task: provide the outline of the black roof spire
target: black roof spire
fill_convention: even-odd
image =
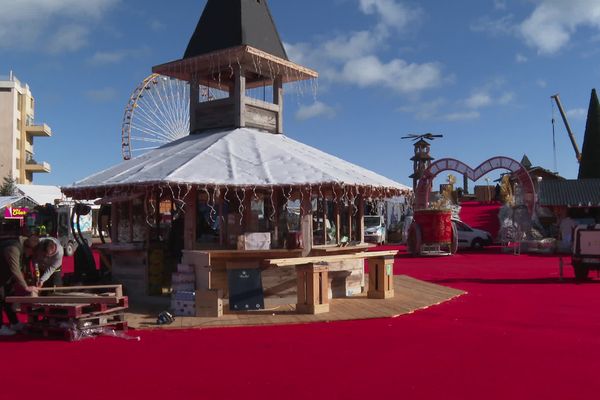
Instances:
[[[585,133],[582,151],[582,156],[578,178],[581,179],[596,179],[600,178],[600,105],[595,88],[592,91],[588,113]]]
[[[193,57],[220,50],[247,45],[258,49],[283,59],[288,60],[287,54],[282,43],[271,14],[266,0],[208,0],[198,24],[185,52],[184,59]]]

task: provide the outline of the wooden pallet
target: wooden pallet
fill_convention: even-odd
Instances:
[[[125,312],[128,307],[128,297],[122,295],[121,284],[111,286],[69,287],[48,289],[43,292],[51,296],[31,297],[17,297],[7,298],[7,302],[20,303],[21,312],[27,313],[28,319],[26,332],[32,335],[53,339],[64,339],[72,341],[83,336],[91,336],[101,332],[102,327],[119,331],[127,331],[128,325],[126,321]]]
[[[42,316],[52,318],[76,318],[81,317],[87,314],[98,312],[104,312],[128,307],[128,297],[123,297],[115,304],[98,303],[96,304],[37,304],[33,303],[27,304],[22,304],[20,307],[20,311],[29,315]]]

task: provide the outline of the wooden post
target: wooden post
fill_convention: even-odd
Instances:
[[[310,264],[305,264],[296,267],[297,273],[297,296],[298,296],[296,308],[297,313],[310,314],[316,314],[329,312],[329,303],[328,294],[329,290],[328,265]]]
[[[219,229],[219,243],[221,247],[224,247],[226,243],[227,227],[227,221],[224,214],[224,194],[219,192],[218,199],[218,207]]]
[[[111,239],[111,243],[118,243],[119,241],[118,234],[119,214],[118,210],[119,206],[120,203],[114,202],[111,205],[111,228],[110,226],[111,232],[110,231]]]
[[[195,133],[197,125],[196,120],[196,110],[199,103],[200,95],[199,83],[195,78],[190,81],[190,133]]]
[[[277,77],[273,82],[273,100],[274,104],[278,105],[279,110],[277,111],[276,133],[281,134],[283,133],[283,83],[281,77]]]
[[[269,218],[272,212],[274,221],[268,221],[273,224],[273,234],[272,243],[273,243],[271,248],[280,248],[279,231],[279,225],[280,211],[281,203],[279,197],[275,193],[271,193],[272,199],[273,197],[273,202],[272,207],[274,208],[270,214],[267,218]],[[273,190],[275,189],[270,189]]]
[[[129,242],[133,242],[133,235],[134,229],[133,224],[134,226],[133,215],[133,200],[128,200],[127,204],[128,208],[129,224]]]
[[[357,227],[358,235],[358,239],[362,244],[364,241],[364,235],[365,231],[364,226],[364,211],[365,205],[364,198],[363,196],[359,194],[358,197],[358,216]]]
[[[234,103],[235,123],[236,127],[245,127],[245,105],[246,79],[243,68],[237,67],[235,71],[233,95]]]
[[[320,202],[323,208],[321,216],[323,221],[323,232],[322,230],[323,245],[327,245],[327,238],[328,240],[326,222],[328,217],[327,212],[327,206],[326,202],[325,197],[317,199],[319,203]],[[317,212],[318,210],[318,205],[317,207]]]
[[[304,257],[308,256],[312,250],[313,242],[313,229],[311,193],[303,188],[299,189],[305,192],[303,198],[302,196],[301,209],[302,213],[301,218],[301,228],[304,246],[302,254],[303,258]]]
[[[369,279],[368,298],[377,299],[386,299],[395,297],[394,296],[393,267],[394,259],[391,255],[386,257],[368,258],[369,272]]]
[[[335,221],[336,225],[336,242],[339,246],[340,243],[341,235],[341,228],[340,221],[341,223],[339,200],[334,204]]]
[[[196,187],[192,187],[185,199],[184,229],[184,249],[189,250],[193,250],[195,246],[196,240],[197,207],[197,199],[198,195]]]

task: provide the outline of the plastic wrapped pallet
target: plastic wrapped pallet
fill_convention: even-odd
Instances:
[[[262,232],[258,233],[246,233],[242,235],[238,236],[238,241],[237,246],[238,250],[269,250],[271,246],[271,234],[268,232]]]

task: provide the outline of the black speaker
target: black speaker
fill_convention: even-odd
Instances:
[[[260,269],[230,269],[228,272],[229,296],[229,306],[231,311],[242,311],[259,310],[264,309],[264,297]]]

